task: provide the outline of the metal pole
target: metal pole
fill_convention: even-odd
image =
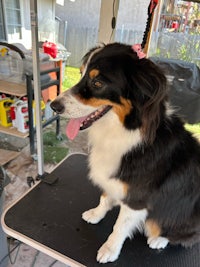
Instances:
[[[33,75],[34,95],[36,107],[36,133],[37,147],[38,169],[38,174],[43,176],[44,172],[44,167],[43,146],[42,129],[41,108],[41,94],[40,73],[39,58],[38,37],[38,27],[37,6],[37,0],[30,0],[30,10],[31,24],[32,40],[32,44],[33,66]]]

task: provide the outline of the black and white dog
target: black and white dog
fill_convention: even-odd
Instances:
[[[89,156],[90,180],[102,189],[102,195],[98,206],[83,213],[82,217],[86,222],[94,224],[99,222],[113,206],[120,205],[120,212],[111,234],[99,250],[97,256],[97,261],[103,263],[115,261],[119,255],[125,239],[131,236],[137,230],[146,233],[148,245],[154,249],[165,248],[169,242],[173,244],[180,244],[186,247],[200,241],[200,145],[185,129],[180,119],[175,115],[168,102],[166,78],[160,69],[151,60],[144,58],[140,59],[131,46],[118,43],[114,43],[92,49],[86,54],[83,60],[81,80],[69,90],[63,93],[52,102],[51,107],[57,112],[70,119],[67,129],[68,136],[73,140],[80,130],[88,129],[88,138],[91,149]]]

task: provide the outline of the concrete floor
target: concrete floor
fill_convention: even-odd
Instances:
[[[52,258],[45,254],[38,251],[27,245],[22,243],[19,247],[19,251],[18,252],[18,247],[11,255],[11,261],[9,259],[8,267],[52,267],[50,266],[57,267],[64,267],[68,266]],[[16,261],[15,262],[15,258],[16,256]],[[12,262],[10,261],[14,262],[15,263],[10,263]],[[13,247],[15,246],[11,246],[11,248]]]

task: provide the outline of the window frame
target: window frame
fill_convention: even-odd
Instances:
[[[14,32],[14,28],[16,27],[19,28],[19,34],[18,32],[19,38],[18,36],[17,40],[21,40],[22,38],[22,25],[23,27],[22,20],[22,9],[21,0],[14,0],[19,2],[18,3],[19,8],[14,7],[6,6],[6,0],[0,0],[0,6],[2,7],[0,15],[2,18],[1,27],[2,25],[3,33],[3,39],[7,41],[12,41],[12,33],[9,33],[9,31],[8,27],[12,27]],[[16,12],[16,13],[19,18],[19,23],[15,23],[14,21],[8,22],[7,15],[7,10],[10,10]]]

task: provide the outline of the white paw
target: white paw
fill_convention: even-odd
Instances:
[[[83,220],[84,220],[89,223],[93,224],[97,224],[103,217],[102,218],[101,214],[98,213],[96,208],[92,208],[94,209],[91,209],[87,211],[85,211],[82,215]]]
[[[121,247],[119,247],[119,248],[115,246],[115,247],[109,245],[109,242],[105,242],[100,248],[98,251],[97,256],[97,261],[100,263],[104,263],[111,262],[115,261],[118,257],[120,253]]]
[[[150,248],[155,249],[164,249],[167,245],[169,242],[169,240],[167,238],[160,236],[156,237],[149,237],[147,241],[148,244]]]

